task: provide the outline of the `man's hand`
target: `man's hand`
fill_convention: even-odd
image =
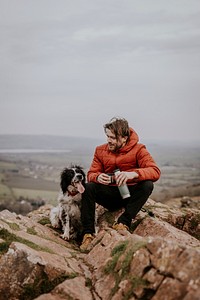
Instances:
[[[107,185],[111,183],[111,179],[109,175],[104,173],[102,173],[97,177],[97,181],[102,184]]]
[[[132,171],[134,172],[125,172],[124,171],[120,172],[121,173],[115,175],[115,179],[118,186],[121,186],[122,184],[126,184],[127,181],[133,179],[138,178],[139,176],[136,172]]]

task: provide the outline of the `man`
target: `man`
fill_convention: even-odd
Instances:
[[[137,134],[133,129],[129,127],[127,120],[120,118],[113,118],[110,122],[104,125],[104,130],[107,137],[107,143],[96,147],[93,160],[87,175],[88,180],[85,191],[82,198],[82,208],[81,215],[83,227],[83,239],[81,249],[86,251],[94,236],[95,230],[94,226],[95,214],[95,202],[106,208],[110,211],[114,211],[124,207],[125,211],[121,215],[112,227],[118,231],[125,230],[129,230],[132,221],[145,203],[152,192],[153,188],[153,183],[160,178],[160,170],[146,148],[143,144],[138,143],[139,139]],[[127,183],[130,194],[130,197],[123,200],[117,187]],[[119,174],[113,175],[114,182],[110,182],[110,174],[113,174],[116,169],[120,170]]]

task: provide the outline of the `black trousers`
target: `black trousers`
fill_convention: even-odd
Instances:
[[[86,184],[85,192],[83,193],[82,198],[81,216],[83,228],[83,234],[88,233],[95,233],[94,222],[95,224],[95,203],[97,203],[108,209],[110,211],[115,211],[124,207],[125,209],[124,213],[118,218],[118,223],[122,223],[130,227],[132,219],[135,217],[147,200],[153,190],[153,182],[149,180],[143,181],[135,185],[129,186],[130,198],[122,199],[117,186],[110,186],[99,184],[92,182]]]

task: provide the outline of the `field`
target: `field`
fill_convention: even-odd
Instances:
[[[77,145],[70,151],[62,152],[26,153],[15,152],[9,153],[0,153],[0,209],[7,208],[18,213],[24,214],[45,203],[55,204],[59,190],[59,180],[60,174],[63,168],[73,163],[79,164],[83,166],[86,172],[88,169],[93,156],[94,147],[93,145],[87,149],[82,147],[83,143]],[[160,168],[162,173],[160,180],[156,182],[151,198],[157,201],[164,202],[169,201],[169,199],[186,196],[192,197],[196,196],[200,196],[200,148],[197,146],[189,147],[177,145],[167,145],[151,144],[147,147],[156,161]]]
[[[7,208],[12,211],[24,214],[45,203],[55,205],[57,202],[57,198],[60,187],[59,184],[61,171],[66,166],[68,166],[72,163],[80,164],[87,172],[90,156],[77,153],[61,153],[42,153],[38,154],[32,153],[29,154],[25,153],[16,153],[8,154],[6,153],[0,154],[0,210]]]
[[[154,191],[152,195],[155,201],[165,202],[172,198],[180,197],[189,196],[189,197],[200,196],[200,148],[196,146],[175,146],[172,145],[168,146],[159,146],[152,149],[153,156],[158,163],[160,167],[161,171],[161,177],[158,182],[156,182]]]

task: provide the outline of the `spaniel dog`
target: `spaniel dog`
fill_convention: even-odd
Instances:
[[[58,197],[58,206],[51,209],[50,214],[50,219],[52,227],[56,228],[60,228],[64,232],[61,236],[64,240],[76,239],[80,236],[82,228],[81,221],[81,211],[80,213],[82,193],[84,192],[85,188],[85,182],[86,178],[82,167],[76,165],[69,168],[65,168],[62,172],[60,178],[60,185],[61,189],[60,193]]]

